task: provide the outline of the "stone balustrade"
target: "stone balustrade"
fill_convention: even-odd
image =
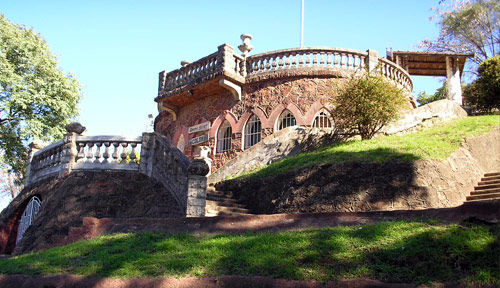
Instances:
[[[64,177],[73,171],[91,170],[96,171],[108,170],[123,171],[136,171],[147,175],[162,183],[165,189],[174,196],[179,206],[186,216],[204,216],[205,207],[204,196],[206,192],[206,175],[209,169],[205,163],[200,171],[200,161],[191,163],[186,156],[162,135],[155,133],[143,133],[142,137],[102,136],[83,136],[67,128],[68,132],[63,139],[37,151],[35,145],[31,145],[30,159],[25,180],[25,186],[34,185],[38,182],[47,178]]]
[[[332,68],[354,70],[361,70],[365,68],[365,60],[368,56],[368,53],[354,50],[323,47],[316,47],[312,48],[301,48],[287,49],[254,55],[247,58],[247,75],[250,76],[261,73],[272,71],[288,69],[315,68]]]
[[[112,170],[139,170],[138,157],[141,147],[142,137],[99,136],[77,136],[76,139],[77,153],[74,164],[72,166],[72,170],[93,170],[97,169]]]
[[[226,44],[219,46],[218,51],[203,58],[171,72],[160,72],[159,97],[172,95],[184,91],[187,86],[195,86],[203,82],[214,79],[219,76],[229,77],[239,83],[247,83],[264,79],[275,72],[274,77],[282,77],[287,74],[278,72],[303,73],[310,75],[325,75],[329,73],[346,77],[350,74],[357,72],[371,71],[378,68],[382,73],[386,77],[402,88],[412,91],[412,81],[409,74],[401,67],[389,60],[378,56],[377,52],[372,50],[364,51],[349,49],[325,47],[312,47],[285,49],[248,56],[242,56],[235,54],[231,46]]]

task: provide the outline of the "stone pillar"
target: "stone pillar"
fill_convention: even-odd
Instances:
[[[153,158],[154,154],[154,150],[155,134],[153,133],[148,133],[146,132],[142,134],[141,150],[140,155],[139,172],[144,174],[150,177],[152,176]]]
[[[233,47],[227,44],[223,44],[218,47],[218,52],[217,59],[218,65],[222,65],[221,66],[220,68],[222,72],[227,71],[234,73],[235,69],[235,65],[234,56],[233,58],[234,51]]]
[[[44,147],[43,142],[37,139],[36,139],[30,144],[29,145],[28,164],[27,166],[24,185],[27,186],[31,183],[31,179],[30,179],[34,171],[31,170],[35,168],[32,165],[32,161],[34,154]]]
[[[74,165],[78,151],[76,141],[77,136],[81,135],[87,129],[79,123],[74,122],[69,124],[65,127],[68,133],[64,135],[63,140],[64,141],[61,160],[61,168],[59,172],[59,178],[63,178],[67,176],[71,172],[73,163]]]
[[[205,215],[206,200],[207,178],[206,176],[209,171],[209,167],[206,162],[202,159],[197,158],[193,160],[188,168],[187,191],[186,217],[204,217]]]
[[[367,50],[368,55],[365,61],[366,69],[367,67],[368,72],[371,72],[378,67],[379,63],[379,62],[378,52],[375,50],[368,49],[370,50]]]
[[[462,106],[462,92],[461,87],[460,72],[458,63],[458,59],[450,57],[446,57],[447,82],[448,88],[448,99],[456,102]]]

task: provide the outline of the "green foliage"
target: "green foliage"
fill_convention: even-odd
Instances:
[[[402,90],[395,87],[386,81],[381,75],[376,74],[367,73],[359,78],[352,78],[341,92],[334,98],[335,112],[335,127],[344,133],[351,134],[358,133],[364,139],[370,139],[385,125],[392,121],[397,119],[402,109],[408,104]]]
[[[12,23],[0,14],[0,161],[9,165],[16,174],[20,177],[24,170],[27,158],[27,142],[35,138],[50,141],[61,138],[64,132],[64,127],[71,119],[77,115],[78,103],[81,96],[80,85],[77,80],[70,75],[66,75],[58,68],[56,58],[52,53],[44,39],[32,30]]]
[[[464,101],[466,105],[470,105],[474,111],[489,113],[495,110],[500,110],[500,55],[486,60],[479,65],[478,72],[479,78],[467,87],[464,92]]]
[[[438,221],[394,221],[370,225],[314,229],[274,233],[249,233],[242,235],[177,234],[171,235],[158,233],[120,234],[109,235],[83,241],[57,248],[0,260],[0,274],[27,274],[31,275],[68,274],[103,277],[198,277],[232,275],[244,275],[303,280],[317,280],[321,281],[356,278],[378,279],[387,282],[412,283],[453,282],[500,285],[499,234],[499,225],[459,224],[445,224]]]
[[[289,157],[252,171],[249,171],[239,177],[264,177],[276,175],[310,166],[351,161],[368,162],[403,161],[428,160],[444,160],[454,151],[459,148],[464,139],[468,137],[481,135],[490,131],[495,127],[500,127],[500,116],[494,115],[461,118],[459,119],[436,125],[418,132],[409,134],[386,136],[364,141],[350,141],[336,144],[309,152],[303,153]]]
[[[447,7],[443,10],[437,9],[438,24],[441,29],[440,35],[434,41],[426,40],[421,42],[420,46],[431,51],[465,53],[475,53],[476,56],[472,60],[476,65],[487,59],[500,53],[500,3],[496,0],[475,0],[469,1],[461,0],[456,2],[451,7]]]
[[[416,99],[420,106],[428,104],[432,102],[444,99],[447,99],[448,88],[447,87],[447,83],[448,82],[444,81],[442,87],[438,88],[437,90],[434,94],[430,95],[425,92],[427,91],[422,91],[418,93],[417,99]]]

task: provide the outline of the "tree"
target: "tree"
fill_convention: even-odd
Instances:
[[[498,0],[456,0],[452,6],[448,5],[447,10],[437,9],[438,24],[441,29],[439,36],[434,40],[425,40],[420,43],[420,47],[425,48],[429,51],[465,53],[475,53],[475,58],[471,60],[476,66],[483,61],[500,53],[500,4]],[[443,5],[445,1],[439,1]]]
[[[444,99],[447,99],[448,88],[447,83],[445,80],[442,87],[438,88],[436,92],[434,94],[430,95],[425,92],[427,91],[422,91],[418,93],[417,99],[416,99],[420,106],[428,104],[432,102]]]
[[[488,113],[496,110],[500,110],[500,55],[488,59],[481,63],[478,68],[478,79],[468,85],[464,90],[464,103],[472,108],[473,112],[479,112]]]
[[[389,83],[379,74],[368,73],[358,78],[353,78],[348,82],[343,90],[334,98],[333,103],[336,106],[334,115],[336,128],[341,131],[348,134],[357,134],[361,135],[362,139],[370,139],[387,124],[397,119],[400,113],[408,104],[407,98],[402,90]]]
[[[27,143],[34,138],[49,141],[62,137],[64,130],[64,125],[77,115],[78,102],[81,97],[80,83],[71,74],[65,74],[57,65],[57,60],[42,37],[37,34],[32,30],[12,23],[0,14],[0,163],[8,164],[10,172],[14,173],[19,180],[23,175],[27,158]]]

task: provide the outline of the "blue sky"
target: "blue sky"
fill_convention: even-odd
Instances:
[[[157,94],[159,71],[179,69],[181,60],[194,61],[216,51],[219,45],[226,43],[236,48],[240,43],[240,34],[247,33],[253,35],[253,54],[300,46],[300,0],[204,1],[167,1],[133,0],[110,1],[0,0],[0,13],[12,22],[31,27],[44,38],[58,57],[60,66],[64,71],[73,73],[83,86],[84,96],[80,104],[79,120],[87,129],[86,135],[140,135],[147,127],[149,114],[157,115],[156,105],[153,100]],[[438,0],[305,0],[304,46],[328,46],[362,50],[375,49],[384,57],[386,47],[391,47],[395,50],[415,50],[419,41],[437,36],[439,28],[427,19],[432,15],[430,8],[438,5]],[[414,79],[414,95],[423,89],[432,94],[441,84],[439,78],[421,77]]]

